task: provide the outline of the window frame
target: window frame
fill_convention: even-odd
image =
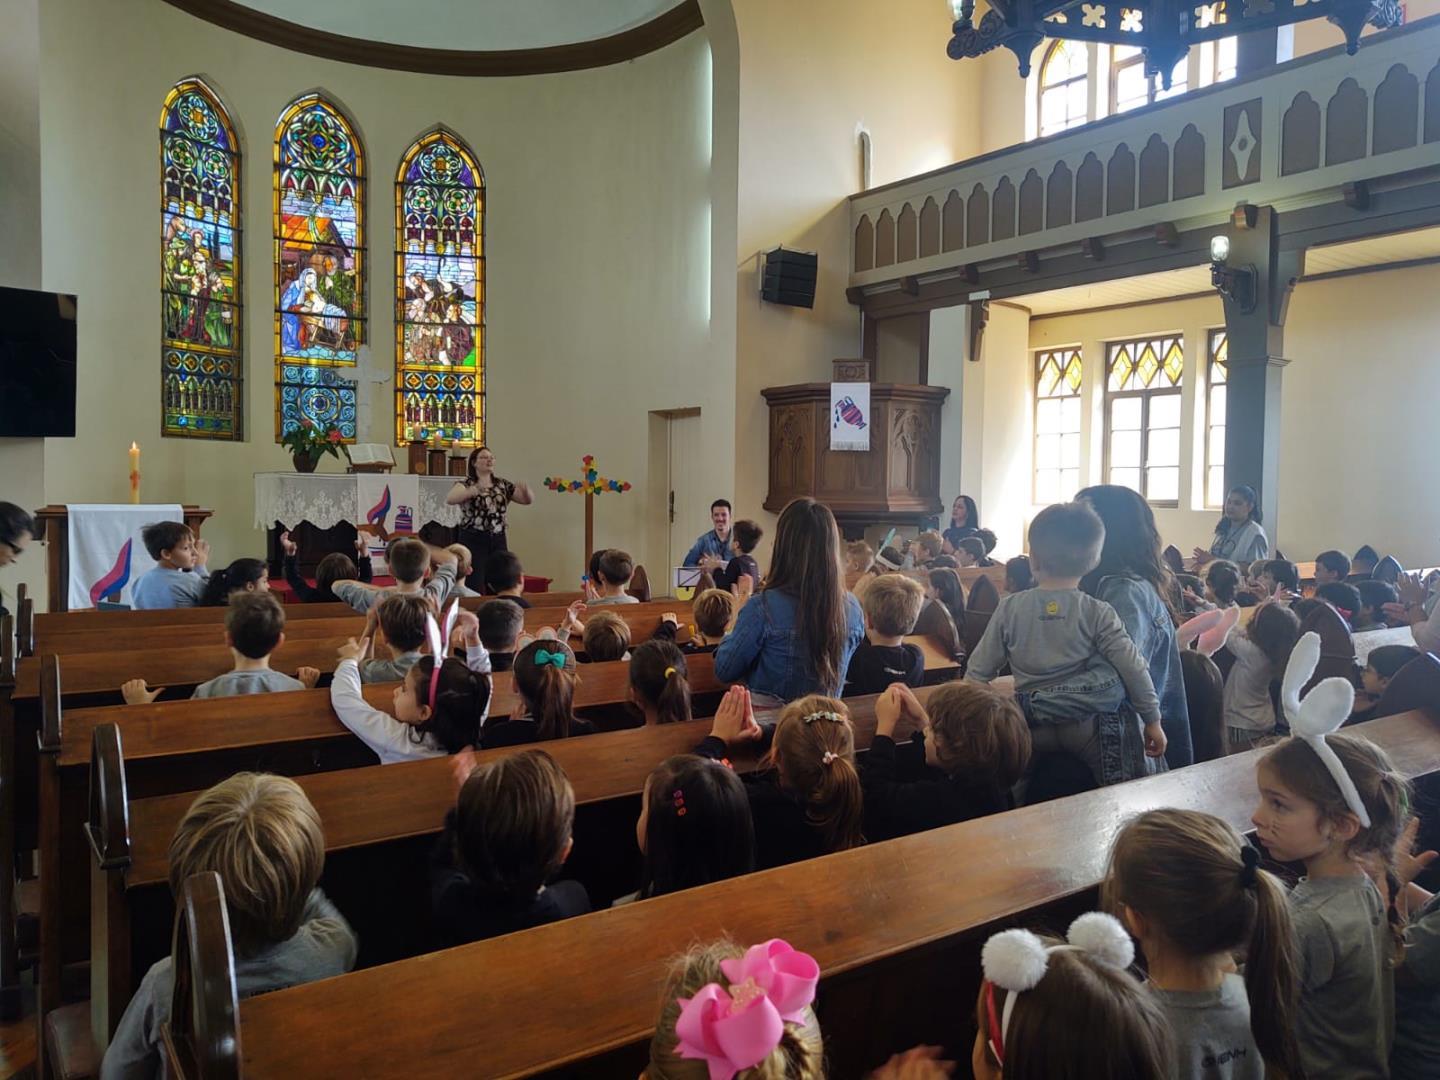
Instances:
[[[1220,486],[1220,503],[1211,503],[1210,498],[1210,472],[1213,467],[1223,468],[1225,463],[1223,459],[1217,465],[1212,459],[1212,435],[1215,425],[1213,418],[1214,391],[1217,387],[1213,375],[1216,366],[1221,365],[1225,368],[1226,376],[1222,383],[1226,398],[1226,424],[1222,428],[1228,425],[1228,331],[1224,326],[1208,329],[1206,333],[1206,346],[1204,432],[1205,447],[1203,481],[1201,504],[1204,509],[1222,509],[1225,496],[1223,477]],[[1222,346],[1225,351],[1225,360],[1219,360],[1219,353]]]
[[[1083,439],[1084,353],[1079,345],[1037,350],[1032,353],[1032,437],[1031,502],[1033,506],[1052,505],[1041,501],[1038,495],[1038,481],[1041,468],[1038,464],[1039,428],[1039,414],[1042,401],[1064,401],[1072,398],[1080,403],[1081,423],[1073,433],[1079,441]],[[1060,371],[1059,384],[1068,386],[1064,375],[1073,361],[1080,365],[1080,386],[1070,393],[1041,396],[1040,381],[1043,370],[1050,358],[1066,357],[1063,363],[1056,359]],[[1077,483],[1082,480],[1083,461],[1076,463]],[[1063,477],[1066,468],[1063,464],[1052,469]],[[1058,433],[1063,442],[1063,437],[1070,433],[1062,430]],[[1083,442],[1081,448],[1083,458]]]
[[[1037,138],[1044,138],[1078,128],[1095,120],[1094,100],[1090,85],[1093,66],[1093,59],[1089,43],[1057,38],[1046,50],[1038,70],[1035,95],[1035,119]],[[1083,118],[1052,131],[1046,132],[1044,126],[1044,101],[1046,93],[1068,87],[1076,83],[1082,84],[1085,90],[1086,104]],[[1046,81],[1046,74],[1058,53],[1066,47],[1079,47],[1084,49],[1085,69],[1082,74],[1048,85]]]
[[[1111,447],[1112,443],[1112,402],[1121,399],[1139,399],[1141,403],[1139,470],[1140,487],[1136,490],[1151,507],[1178,508],[1180,504],[1179,479],[1183,474],[1184,449],[1183,445],[1184,417],[1183,413],[1184,339],[1182,333],[1174,332],[1114,340],[1105,342],[1102,475],[1106,484],[1116,483],[1112,477]],[[1143,345],[1171,341],[1181,349],[1181,373],[1175,383],[1159,387],[1151,386],[1127,390],[1112,390],[1110,383],[1116,351],[1127,346],[1131,346],[1136,365]],[[1177,459],[1174,466],[1150,466],[1149,459],[1151,430],[1150,417],[1152,401],[1157,397],[1173,397],[1180,401],[1180,416],[1177,428]],[[1152,499],[1148,494],[1150,468],[1172,468],[1177,471],[1177,493],[1175,499]],[[1160,378],[1164,372],[1164,357],[1170,351],[1157,349],[1161,365],[1154,378]]]

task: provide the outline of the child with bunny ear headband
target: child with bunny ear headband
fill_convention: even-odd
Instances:
[[[1318,635],[1307,632],[1296,645],[1282,683],[1281,700],[1294,736],[1260,757],[1256,772],[1261,801],[1252,819],[1259,840],[1277,861],[1304,863],[1306,874],[1288,896],[1301,960],[1302,991],[1296,1030],[1306,1074],[1313,1080],[1329,1077],[1386,1076],[1394,1024],[1393,967],[1399,934],[1393,903],[1389,910],[1371,875],[1383,872],[1395,896],[1394,849],[1409,813],[1409,787],[1380,748],[1361,736],[1335,733],[1351,712],[1355,688],[1343,678],[1324,679],[1302,698],[1300,692],[1313,673],[1321,653]]]
[[[456,600],[444,616],[444,629],[430,614],[426,616],[429,655],[419,658],[393,692],[393,715],[371,707],[363,696],[358,662],[369,653],[370,639],[352,640],[339,650],[340,661],[331,686],[331,704],[342,723],[364,741],[384,764],[450,754],[477,744],[490,699],[490,657],[478,637],[478,626],[473,615],[462,616]],[[446,657],[445,643],[458,625],[466,642],[466,661]]]
[[[982,950],[983,981],[977,1004],[978,1033],[971,1056],[976,1080],[1159,1080],[1170,1075],[1171,1044],[1166,1022],[1159,1008],[1128,969],[1134,958],[1133,941],[1114,917],[1093,911],[1074,920],[1063,943],[1018,928],[991,936]]]

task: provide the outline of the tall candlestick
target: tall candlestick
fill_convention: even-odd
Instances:
[[[129,450],[130,468],[129,476],[130,482],[130,504],[139,504],[140,470],[139,472],[140,452],[138,445],[133,441]]]

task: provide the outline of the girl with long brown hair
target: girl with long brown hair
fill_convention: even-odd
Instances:
[[[841,537],[830,509],[810,498],[799,498],[787,505],[778,521],[766,587],[753,595],[739,613],[733,629],[715,652],[715,675],[723,682],[744,682],[752,692],[782,703],[813,693],[840,694],[850,658],[864,635],[864,622],[859,602],[845,590]]]
[[[1182,1080],[1221,1076],[1242,1080],[1292,1080],[1303,1075],[1294,1035],[1298,982],[1294,935],[1282,883],[1259,867],[1260,853],[1222,819],[1195,811],[1168,809],[1146,812],[1123,826],[1112,846],[1104,891],[1106,902],[1139,941],[1146,959],[1150,986],[1169,1018],[1177,1056],[1172,1077]],[[1233,954],[1245,954],[1245,978],[1233,973]],[[1225,1070],[1216,1073],[1215,1062],[1229,1062]]]
[[[512,670],[513,685],[519,700],[508,719],[493,718],[481,729],[481,745],[483,749],[590,734],[596,730],[592,723],[574,715],[574,691],[579,682],[574,654],[564,643],[555,640],[543,639],[531,643],[515,655]]]

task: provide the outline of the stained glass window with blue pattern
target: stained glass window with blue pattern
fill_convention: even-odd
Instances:
[[[280,115],[274,146],[275,339],[276,359],[276,440],[308,418],[323,428],[328,422],[339,426],[347,442],[355,439],[355,381],[342,378],[334,369],[355,367],[358,345],[366,340],[364,210],[364,153],[353,126],[336,105],[313,93],[296,100]]]
[[[233,125],[215,93],[202,81],[192,77],[175,85],[165,99],[160,119],[162,206],[161,278],[162,304],[162,435],[237,440],[243,439],[242,309],[241,304],[240,153]]]

